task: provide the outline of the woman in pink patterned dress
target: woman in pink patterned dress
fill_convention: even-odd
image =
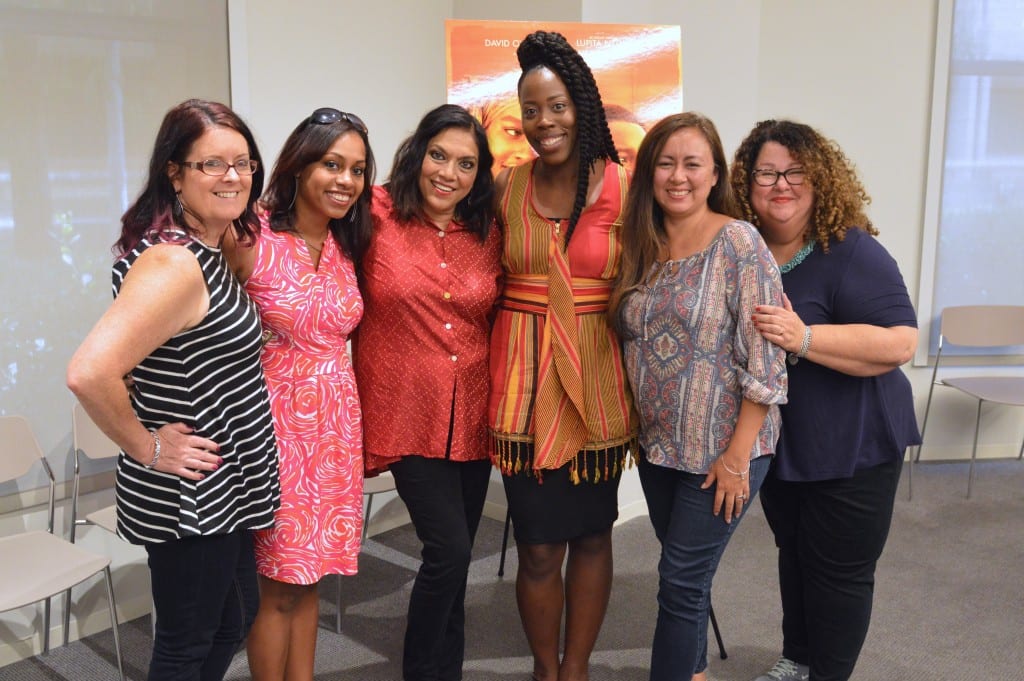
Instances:
[[[362,522],[362,427],[360,405],[346,343],[364,313],[355,273],[371,232],[369,205],[374,165],[365,125],[355,115],[322,107],[297,126],[282,148],[263,199],[262,230],[252,246],[231,243],[226,249],[236,272],[260,310],[265,340],[262,361],[270,396],[279,449],[282,501],[273,528],[255,533],[261,604],[248,640],[248,658],[254,680],[312,680],[318,615],[317,584],[325,574],[356,574]]]

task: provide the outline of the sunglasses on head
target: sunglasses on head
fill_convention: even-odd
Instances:
[[[330,107],[316,109],[309,117],[308,122],[314,124],[325,125],[343,121],[347,122],[364,134],[368,134],[368,129],[366,125],[357,115],[341,111]]]

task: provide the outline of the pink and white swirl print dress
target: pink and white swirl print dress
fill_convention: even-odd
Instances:
[[[262,362],[269,393],[279,452],[281,503],[273,528],[254,533],[258,573],[278,581],[299,584],[315,584],[324,574],[356,574],[362,523],[362,422],[360,405],[346,341],[363,316],[363,303],[352,264],[331,237],[326,240],[317,270],[302,239],[291,233],[274,233],[265,223],[257,240],[254,271],[244,286],[259,308],[264,332],[269,338],[262,351]]]

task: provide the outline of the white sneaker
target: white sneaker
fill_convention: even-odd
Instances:
[[[755,681],[808,681],[809,677],[809,668],[807,665],[799,664],[785,657],[781,657],[771,669],[761,676],[756,677]]]

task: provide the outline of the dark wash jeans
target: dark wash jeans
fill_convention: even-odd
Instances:
[[[473,542],[481,517],[492,465],[489,460],[463,462],[409,455],[390,465],[398,493],[406,505],[418,537],[422,543],[422,562],[413,586],[409,604],[403,656],[403,677],[405,681],[459,681],[462,677],[465,640],[464,600]]]
[[[146,545],[152,580],[153,601],[157,617],[153,654],[148,677],[148,681],[221,681],[254,620],[259,604],[259,598],[252,538],[250,530],[241,530],[229,534],[192,537]]]
[[[887,539],[902,465],[901,456],[891,462],[858,471],[850,478],[808,482],[781,482],[770,473],[762,488],[761,502],[779,550],[779,571],[783,613],[783,656],[809,666],[811,681],[845,681],[850,678],[868,631],[872,607],[875,569]]]
[[[707,632],[709,617],[711,583],[729,539],[756,495],[770,465],[771,456],[758,457],[750,462],[749,479],[750,495],[742,515],[727,525],[721,513],[716,516],[712,514],[715,486],[701,490],[706,474],[694,474],[651,464],[641,455],[639,459],[639,473],[652,524],[662,547],[659,569],[658,616],[652,648],[650,681],[689,681],[693,674],[703,671],[707,666]]]

